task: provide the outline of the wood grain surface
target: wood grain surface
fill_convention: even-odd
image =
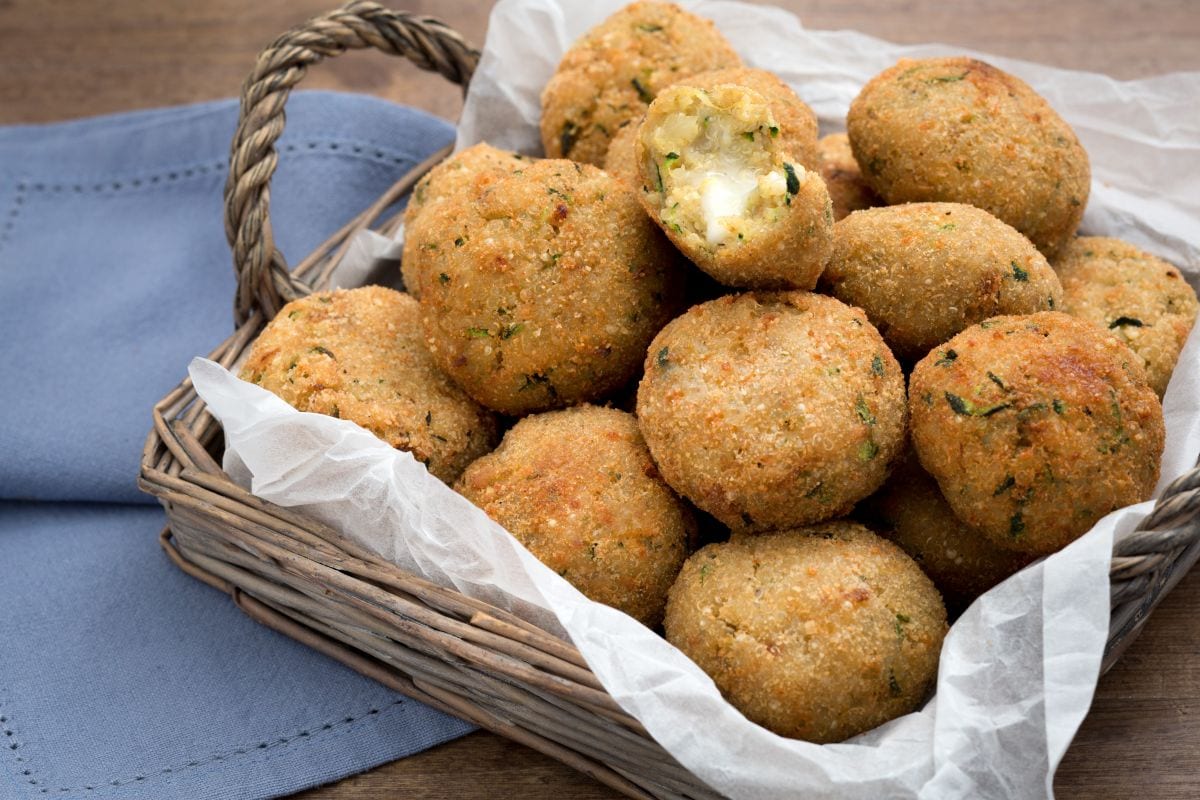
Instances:
[[[78,0],[0,0],[0,123],[43,122],[235,95],[258,50],[287,28],[331,7],[331,0],[115,0],[102,4]],[[1176,70],[1200,70],[1200,8],[1194,0],[1144,0],[1140,2],[1066,0],[1050,3],[1021,0],[946,3],[933,0],[782,0],[776,3],[797,13],[809,28],[854,29],[898,42],[939,41],[1004,55],[1129,78]],[[1117,667],[1102,679],[1091,711],[1059,770],[1054,786],[1060,798],[1138,798],[1142,800],[1192,800],[1200,794],[1200,573],[1196,570],[1170,595]],[[297,795],[308,800],[344,800],[386,797],[427,798],[613,798],[615,793],[545,757],[483,731],[334,784]],[[415,105],[453,120],[460,107],[459,98],[438,79],[373,54],[354,54],[316,69],[304,86],[364,92]],[[482,44],[490,2],[394,0],[407,10],[439,16],[477,44]]]

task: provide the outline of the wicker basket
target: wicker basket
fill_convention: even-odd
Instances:
[[[408,574],[306,516],[261,500],[231,481],[214,457],[224,447],[220,429],[186,380],[154,407],[154,427],[145,443],[139,486],[160,499],[170,520],[160,539],[168,555],[182,570],[227,593],[249,616],[403,693],[552,756],[633,798],[715,798],[719,796],[676,762],[606,693],[574,646],[502,610]],[[232,146],[224,219],[238,277],[234,334],[211,353],[210,358],[230,368],[284,302],[324,286],[356,231],[369,226],[447,152],[440,152],[407,175],[291,272],[274,246],[269,217],[269,183],[278,157],[273,146],[284,128],[284,102],[309,65],[349,49],[373,47],[439,73],[466,89],[479,53],[440,21],[387,10],[371,2],[355,2],[286,33],[263,52],[243,89],[239,124]],[[1157,605],[1200,556],[1200,469],[1194,469],[1166,489],[1153,512],[1134,531],[1116,538],[1111,571],[1112,615],[1103,669],[1111,667]],[[376,228],[387,235],[400,223],[398,215]]]

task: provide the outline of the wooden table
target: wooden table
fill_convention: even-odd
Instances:
[[[234,95],[258,50],[284,29],[329,8],[335,0],[113,0],[103,5],[75,0],[0,0],[0,123],[39,122]],[[1200,70],[1200,13],[1194,0],[1080,0],[947,3],[934,0],[779,0],[813,28],[850,28],[899,42],[940,41],[989,52],[1129,78],[1176,70]],[[1195,799],[1200,793],[1200,569],[1186,579],[1165,602],[1119,665],[1101,680],[1093,707],[1054,781],[1059,798]],[[298,797],[313,800],[389,797],[426,798],[613,798],[616,794],[545,757],[483,731]],[[439,78],[394,64],[375,54],[355,54],[316,70],[305,85],[365,92],[420,106],[453,120],[461,103]],[[439,15],[473,42],[482,44],[489,4],[455,0],[394,0],[410,11]]]

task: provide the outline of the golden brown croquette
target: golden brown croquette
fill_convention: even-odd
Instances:
[[[921,467],[915,455],[909,453],[898,465],[883,487],[856,508],[855,515],[879,533],[897,544],[918,563],[948,600],[962,607],[1029,563],[1032,557],[995,546],[988,538],[966,525],[954,515],[935,482]]]
[[[694,307],[667,325],[650,346],[638,394],[637,413],[645,439],[665,479],[673,488],[735,531],[765,531],[810,523],[843,515],[859,500],[879,488],[904,442],[906,424],[904,378],[896,361],[862,311],[825,296],[805,292],[757,293],[723,297]]]
[[[1109,511],[1148,499],[1157,481],[1164,442],[1163,409],[1147,381],[1140,359],[1127,347],[1090,324],[1059,312],[1043,312],[1031,315],[997,317],[964,330],[918,363],[909,381],[913,444],[923,467],[935,478],[956,516],[1002,547],[1032,555],[1050,554],[1077,538]]]
[[[423,219],[428,216],[425,211],[444,207],[458,208],[480,196],[492,182],[521,168],[530,162],[522,156],[495,148],[485,143],[479,143],[447,158],[427,173],[415,186],[404,214],[405,240],[401,269],[405,290],[414,297],[419,297],[421,276],[432,254],[419,244],[428,240],[428,235],[423,228]]]
[[[667,638],[712,678],[724,697],[747,718],[781,735],[821,743],[841,741],[918,708],[934,683],[947,622],[942,600],[932,583],[899,547],[846,520],[758,536],[745,536],[703,548],[688,559],[670,592],[664,625]]]
[[[851,104],[847,122],[850,142],[865,179],[889,204],[925,201],[959,202],[983,208],[1025,235],[1049,258],[1077,231],[1091,189],[1089,160],[1073,130],[1027,83],[984,62],[964,57],[903,59],[871,80]]]
[[[565,53],[555,73],[542,93],[541,136],[545,155],[601,166],[611,138],[621,125],[642,115],[651,101],[664,87],[696,73],[742,65],[739,57],[710,21],[696,16],[671,3],[637,2],[623,8],[583,36]]]
[[[817,146],[820,163],[819,170],[830,194],[835,222],[844,218],[852,212],[884,204],[863,178],[861,171],[850,147],[848,136],[844,133],[828,134],[817,141]]]
[[[606,172],[625,183],[632,191],[639,191],[641,184],[640,174],[637,164],[635,143],[641,121],[640,117],[621,126],[613,137],[605,156],[603,167]]]
[[[1189,333],[1196,320],[1198,307],[1196,293],[1173,265],[1118,239],[1101,237],[1079,237],[1068,244],[1052,264],[1063,284],[1064,293],[1062,310],[1075,317],[1095,323],[1126,344],[1142,358],[1151,387],[1162,397]]]
[[[537,160],[490,183],[474,202],[428,210],[424,238],[410,243],[429,252],[420,298],[424,333],[435,362],[480,403],[507,414],[521,414],[602,398],[635,377],[650,339],[679,308],[683,289],[682,261],[645,215],[631,191],[598,168],[558,159]]]
[[[641,182],[640,199],[649,214],[684,254],[709,275],[727,286],[813,289],[832,249],[832,207],[821,176],[792,160],[783,131],[766,98],[756,90],[733,84],[721,84],[707,90],[679,84],[667,89],[651,104],[634,145]]]
[[[532,553],[591,599],[616,607],[653,628],[661,621],[667,592],[686,555],[686,543],[695,535],[696,523],[685,503],[677,497],[659,476],[632,415],[615,409],[580,406],[526,417],[505,435],[499,449],[470,465],[455,488],[513,534]]]
[[[469,463],[493,448],[498,437],[495,415],[475,403],[436,368],[421,339],[418,302],[405,294],[379,286],[368,287],[319,293],[288,303],[259,335],[242,369],[241,377],[273,392],[298,410],[325,414],[355,422],[394,447],[409,452],[441,480],[452,483]]]
[[[835,224],[833,255],[820,280],[821,290],[863,309],[899,358],[913,362],[968,326],[994,316],[1052,310],[1061,305],[1062,287],[1046,260],[1023,235],[983,210],[956,203],[914,203],[859,211]]]

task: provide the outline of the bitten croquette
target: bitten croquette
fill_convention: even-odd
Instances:
[[[423,212],[423,238],[410,243],[427,251],[420,300],[424,333],[435,362],[477,401],[494,410],[517,415],[602,398],[635,378],[649,340],[681,306],[684,263],[642,211],[630,190],[598,168],[558,159],[537,160],[492,181],[473,203],[450,204]]]
[[[755,288],[813,289],[832,249],[832,206],[822,178],[797,162],[766,97],[755,90],[734,84],[721,84],[706,90],[682,84],[667,89],[650,105],[635,142],[636,159],[640,173],[642,205],[677,247],[705,272],[725,285]]]
[[[611,138],[621,125],[642,115],[655,97],[665,87],[699,72],[741,66],[740,58],[711,22],[692,14],[671,3],[637,2],[624,7],[584,35],[567,51],[541,96],[542,113],[540,129],[545,156],[553,158],[565,158],[598,166],[602,164]]]
[[[1173,265],[1118,239],[1101,237],[1080,237],[1071,241],[1052,264],[1063,285],[1064,293],[1062,310],[1075,317],[1093,322],[1130,347],[1143,361],[1151,387],[1162,397],[1197,315],[1198,306],[1196,293]]]
[[[904,443],[906,421],[904,379],[898,364],[863,312],[831,298],[806,292],[754,293],[726,296],[694,307],[667,325],[649,347],[637,401],[637,416],[648,445],[668,485],[735,531],[756,532],[796,526],[840,516],[882,484]]]
[[[871,80],[851,104],[847,121],[850,144],[867,182],[889,204],[926,201],[960,202],[984,209],[1027,236],[1042,253],[1050,258],[1075,234],[1091,191],[1089,159],[1071,127],[1027,83],[986,63],[963,56],[900,61]]]
[[[956,203],[913,203],[858,211],[835,224],[833,253],[820,281],[821,290],[863,309],[897,356],[912,363],[966,327],[993,316],[1051,310],[1062,305],[1062,285],[1044,257],[1023,235],[983,210]]]
[[[275,394],[299,410],[324,414],[353,421],[398,449],[408,451],[442,481],[453,482],[469,463],[493,448],[499,435],[496,417],[474,402],[435,366],[421,339],[418,302],[404,294],[384,287],[370,286],[356,289],[317,293],[285,305],[259,336],[241,370],[241,377]]]
[[[687,542],[696,534],[696,523],[686,504],[675,495],[659,476],[632,415],[618,410],[591,406],[582,406],[526,417],[507,433],[499,448],[470,465],[455,488],[513,534],[533,554],[593,600],[616,607],[653,628],[661,621],[668,591],[686,555]]]
[[[1092,325],[1059,312],[1043,312],[1030,315],[997,317],[969,328],[934,350],[914,368],[910,381],[911,440],[922,465],[937,481],[946,500],[958,518],[982,533],[998,546],[1035,556],[1052,553],[1079,537],[1108,512],[1149,498],[1158,479],[1165,434],[1162,409],[1136,353]]]
[[[841,741],[918,708],[935,682],[941,646],[947,631],[946,611],[938,592],[916,564],[896,546],[852,522],[838,521],[812,527],[739,538],[705,547],[688,559],[670,592],[664,625],[666,637],[711,677],[725,698],[749,719],[783,736],[821,743]]]
[[[795,93],[791,88],[775,75],[764,70],[745,68],[732,68],[702,73],[683,80],[681,84],[708,91],[722,84],[732,84],[750,88],[764,96],[778,124],[776,136],[781,138],[781,147],[792,163],[799,163],[809,170],[818,170],[823,166],[816,139],[817,123],[815,114]],[[636,157],[636,133],[643,117],[622,126],[613,137],[604,160],[604,169],[636,189],[641,185]]]

